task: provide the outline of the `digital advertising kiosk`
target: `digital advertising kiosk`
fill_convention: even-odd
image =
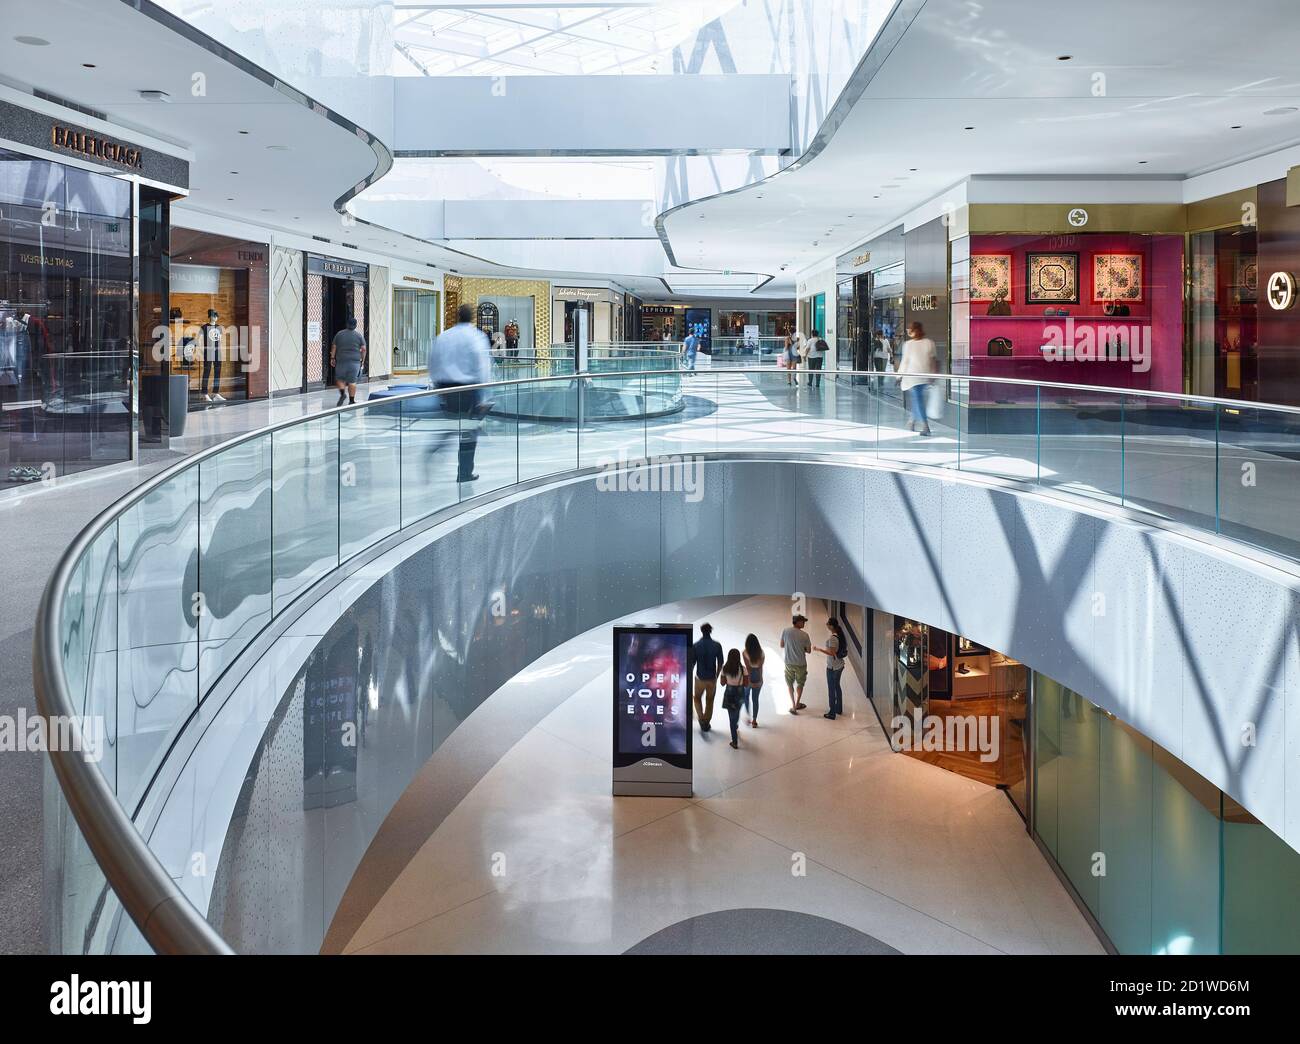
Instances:
[[[692,793],[692,707],[691,692],[693,627],[689,625],[662,625],[654,626],[621,626],[613,628],[613,795],[690,797]]]

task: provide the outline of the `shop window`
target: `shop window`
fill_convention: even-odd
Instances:
[[[172,374],[187,374],[190,409],[204,408],[214,403],[262,398],[268,394],[267,351],[269,344],[269,247],[265,244],[176,227],[172,228],[169,307],[172,353]]]
[[[131,187],[126,181],[0,150],[0,488],[22,485],[128,459],[131,455],[132,295]]]

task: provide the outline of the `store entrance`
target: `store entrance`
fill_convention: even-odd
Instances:
[[[346,328],[349,319],[354,317],[353,302],[355,284],[349,280],[326,279],[323,307],[322,368],[327,386],[335,382],[334,368],[330,363],[331,346],[335,335]],[[362,365],[362,379],[368,375],[368,351]],[[364,333],[360,325],[360,316],[358,320],[358,332]]]
[[[329,361],[331,345],[336,334],[346,328],[349,320],[355,318],[359,335],[366,336],[366,304],[368,289],[368,267],[363,264],[307,255],[305,324],[303,364],[303,391],[334,384],[334,371]],[[359,379],[368,380],[370,351],[366,351]]]

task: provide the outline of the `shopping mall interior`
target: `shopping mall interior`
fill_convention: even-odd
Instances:
[[[1300,9],[1290,0],[1053,4],[1020,0],[633,0],[629,3],[105,0],[0,0],[0,518],[9,569],[0,611],[0,954],[1044,955],[1249,957],[1300,954]]]

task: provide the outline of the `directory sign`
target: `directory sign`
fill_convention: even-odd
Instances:
[[[613,793],[682,796],[691,793],[692,718],[691,693],[691,651],[693,628],[688,625],[614,627],[613,744]]]

